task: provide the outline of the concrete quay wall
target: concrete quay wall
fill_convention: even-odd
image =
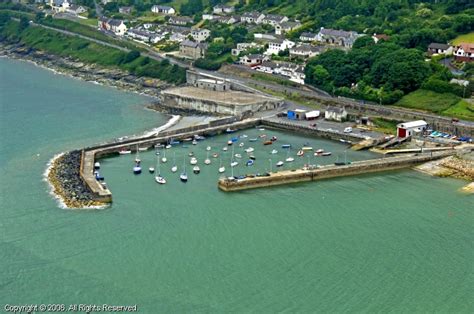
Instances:
[[[411,167],[425,162],[449,156],[455,154],[454,150],[449,152],[445,152],[433,154],[417,155],[377,159],[355,162],[351,164],[342,166],[331,165],[323,166],[320,168],[312,170],[291,170],[274,173],[267,177],[261,177],[247,178],[240,180],[229,180],[226,178],[218,180],[218,187],[223,191],[227,192],[266,187],[301,182],[313,181],[338,177],[357,175],[394,170]]]

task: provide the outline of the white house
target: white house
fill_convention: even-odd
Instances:
[[[191,35],[195,41],[200,42],[205,41],[210,35],[210,30],[206,29],[194,29],[191,31]]]
[[[241,17],[241,22],[245,23],[254,24],[261,24],[265,16],[263,13],[253,11],[251,12],[245,12]]]
[[[264,55],[260,54],[249,54],[251,55],[246,55],[244,56],[239,58],[239,62],[240,64],[252,67],[258,65],[262,64],[263,61],[267,61],[268,59],[268,57]]]
[[[474,60],[474,44],[466,43],[462,43],[460,44],[454,48],[454,57],[456,61],[467,62],[473,62]]]
[[[252,48],[260,48],[263,46],[253,42],[251,43],[237,43],[236,48],[232,49],[231,54],[235,56],[237,56],[244,51],[245,51]]]
[[[400,138],[404,138],[409,137],[422,132],[427,128],[427,123],[423,120],[418,120],[416,121],[406,122],[398,124],[397,127],[397,136]]]
[[[226,14],[233,13],[235,10],[236,9],[232,6],[227,5],[223,4],[219,4],[213,7],[213,13],[216,14],[221,14],[225,13]]]
[[[188,24],[192,24],[193,23],[193,19],[191,17],[183,16],[172,16],[174,17],[170,17],[168,21],[168,24],[179,25],[184,26]]]
[[[330,29],[326,29],[321,26],[320,32],[318,34],[318,41],[324,43],[340,46],[344,48],[351,48],[356,39],[363,35],[361,35],[355,32],[351,31],[347,31]]]
[[[342,122],[343,120],[347,119],[347,110],[346,112],[345,108],[335,107],[328,107],[325,111],[325,118],[326,120],[330,120]]]
[[[300,36],[299,39],[302,41],[310,42],[319,40],[318,39],[318,35],[314,33],[307,32],[303,32]]]
[[[269,15],[265,15],[262,20],[262,24],[267,24],[273,26],[277,25],[288,21],[288,17],[279,15],[271,14],[267,14]]]
[[[275,25],[275,34],[280,35],[289,32],[298,28],[301,27],[301,23],[297,22],[288,21],[280,23],[279,23]]]
[[[290,53],[290,57],[310,58],[320,54],[321,49],[319,47],[311,45],[306,43],[302,43],[290,48],[289,53]]]
[[[122,20],[110,19],[109,19],[102,17],[103,18],[99,18],[98,23],[99,28],[105,30],[114,32],[116,35],[121,36],[125,35],[127,31],[127,27]]]
[[[58,13],[62,12],[66,12],[69,8],[71,4],[68,0],[50,0],[49,3],[49,4],[54,12],[58,12]]]
[[[218,17],[214,17],[213,21],[215,21],[219,23],[228,24],[228,25],[233,24],[237,22],[237,19],[232,16],[216,16]]]
[[[150,42],[151,37],[151,33],[143,30],[135,29],[131,29],[127,31],[126,35],[131,38],[139,41],[146,42]]]
[[[284,40],[280,39],[276,39],[276,40],[271,41],[270,40],[268,49],[265,52],[266,55],[278,54],[281,51],[292,48],[294,45],[295,47],[295,42],[285,39]]]
[[[66,12],[72,13],[78,15],[76,14],[81,14],[87,12],[87,8],[83,6],[74,4],[70,4],[68,9],[66,9]]]
[[[452,54],[453,51],[452,46],[446,44],[438,43],[431,43],[428,47],[428,54],[431,55],[445,54],[446,55]]]
[[[157,5],[153,5],[151,9],[152,12],[155,13],[167,15],[173,15],[176,13],[175,9],[169,6]]]

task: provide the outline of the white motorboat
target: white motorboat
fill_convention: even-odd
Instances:
[[[164,150],[163,155],[163,156],[161,160],[164,164],[165,163],[167,162],[166,153]]]
[[[190,164],[192,165],[196,165],[198,161],[197,160],[195,157],[192,157],[190,160]]]
[[[231,146],[233,143],[230,139],[228,142],[227,140],[227,145]]]
[[[188,181],[188,177],[186,171],[185,157],[183,157],[183,171],[180,175],[180,179],[182,182],[186,182]]]
[[[193,171],[195,174],[199,174],[200,172],[200,170],[199,165],[198,167],[197,165],[193,167]]]
[[[317,149],[315,153],[320,154],[322,154],[324,151],[324,149],[318,149],[318,151]]]
[[[99,162],[95,162],[94,165],[94,169],[96,170],[100,169],[100,163]]]
[[[123,149],[119,151],[119,153],[120,155],[131,154],[131,150],[127,150]]]
[[[329,156],[333,153],[329,152],[324,152],[320,155],[323,156]]]
[[[166,149],[170,149],[172,146],[169,144],[165,146]]]
[[[286,162],[293,162],[294,160],[294,158],[290,156],[291,157],[286,158]]]
[[[173,168],[172,166],[171,170],[173,173],[177,172],[178,168],[176,165],[176,155],[174,151],[173,158]]]
[[[245,145],[242,141],[239,145],[239,147],[243,147]]]
[[[239,137],[241,138],[245,138],[249,137],[245,134],[244,134]]]
[[[155,176],[155,181],[159,184],[166,184],[166,180],[162,175],[161,177],[160,168],[160,163],[157,157],[157,176]]]
[[[212,150],[211,149],[211,146],[207,146],[206,149],[208,151]]]
[[[192,143],[192,145],[197,145],[198,142],[195,140],[193,140]]]
[[[254,151],[254,148],[252,147],[248,147],[248,148],[244,150],[248,153],[250,153]]]
[[[313,148],[309,146],[306,146],[302,147],[302,150],[305,151],[309,151],[313,150]]]
[[[219,154],[217,153],[213,153],[212,156],[214,158],[218,158],[219,156]]]
[[[278,161],[276,164],[277,167],[282,167],[284,164],[284,162],[282,161]]]
[[[138,150],[141,151],[147,151],[148,149],[148,147],[139,147]]]
[[[242,155],[240,154],[235,154],[234,156],[239,159],[243,158],[242,157]]]
[[[276,154],[279,152],[275,149],[274,148],[271,152],[271,154]]]
[[[220,165],[218,171],[220,173],[221,173],[225,172],[225,168],[222,164],[222,159],[220,159]]]
[[[149,173],[154,173],[155,172],[155,168],[153,167],[149,167]]]
[[[300,150],[297,152],[297,156],[301,157],[304,156],[304,151],[302,150]]]
[[[205,160],[204,161],[205,164],[207,165],[211,164],[211,160],[209,158],[209,152],[207,152],[207,156]]]
[[[229,149],[227,147],[223,147],[222,149],[223,151],[227,151]]]
[[[236,161],[232,161],[230,165],[232,166],[230,167],[234,167],[238,165],[239,163]]]

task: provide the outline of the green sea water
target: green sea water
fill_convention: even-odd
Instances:
[[[473,198],[456,192],[466,182],[450,179],[433,178],[410,170],[230,193],[219,192],[217,186],[219,157],[209,167],[203,164],[207,145],[218,151],[229,175],[230,150],[226,153],[221,150],[230,136],[219,136],[187,148],[177,147],[167,151],[168,162],[161,169],[169,183],[158,186],[146,169],[156,163],[153,151],[140,154],[145,172],[137,177],[131,173],[134,156],[123,156],[102,160],[102,172],[114,196],[113,207],[103,210],[61,210],[50,195],[43,174],[49,159],[56,153],[120,136],[144,131],[165,123],[167,117],[142,109],[148,98],[63,77],[22,62],[0,58],[0,305],[37,303],[137,305],[142,313],[194,312],[471,312],[474,307],[473,272],[474,255],[472,241],[474,235]],[[288,142],[297,146],[307,141],[314,147],[333,151],[332,157],[313,157],[311,163],[329,163],[344,157],[344,144],[271,131],[247,130],[249,138],[263,133],[279,137],[274,148],[245,142],[255,148],[256,163],[254,167],[237,166],[235,174],[269,170],[271,157],[273,164],[287,157],[279,145]],[[173,163],[173,151],[181,169],[185,160],[190,182],[183,184],[169,169]],[[200,160],[201,174],[193,175],[187,154],[192,150]],[[347,160],[374,158],[372,153],[356,153],[347,151]],[[294,167],[301,166],[306,158],[295,158]],[[269,154],[271,148],[280,150],[276,157]]]

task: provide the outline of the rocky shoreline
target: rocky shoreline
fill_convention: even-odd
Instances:
[[[74,150],[63,154],[53,160],[47,174],[47,178],[52,187],[52,192],[59,197],[66,208],[76,209],[79,208],[97,208],[104,207],[106,204],[94,200],[94,196],[89,187],[85,184],[80,175],[81,154],[82,154],[80,150]]]
[[[157,99],[159,97],[161,90],[168,88],[171,85],[159,80],[150,78],[138,77],[129,73],[116,68],[108,68],[93,64],[89,64],[75,60],[69,57],[62,57],[42,52],[20,44],[11,45],[0,42],[0,57],[7,57],[20,60],[33,62],[37,65],[64,75],[103,85],[115,87],[119,89],[146,95]]]

